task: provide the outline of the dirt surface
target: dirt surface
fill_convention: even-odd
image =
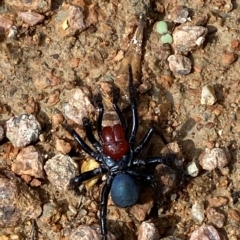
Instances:
[[[15,5],[14,1],[0,1],[0,122],[6,135],[6,121],[12,117],[24,114],[33,114],[41,125],[41,133],[38,141],[31,143],[41,155],[41,162],[43,169],[48,160],[61,153],[69,155],[81,166],[87,155],[77,145],[61,125],[65,119],[84,137],[84,133],[79,116],[87,116],[95,123],[98,112],[93,106],[93,96],[100,92],[103,97],[106,112],[112,112],[111,98],[111,88],[114,82],[120,89],[119,107],[126,110],[128,104],[127,77],[127,63],[133,64],[134,83],[137,89],[139,121],[138,142],[144,135],[150,126],[154,125],[158,132],[162,132],[168,142],[178,142],[184,157],[184,172],[188,173],[187,166],[196,162],[197,176],[188,178],[184,186],[174,190],[166,199],[160,209],[153,207],[154,193],[147,187],[142,189],[141,200],[137,207],[124,209],[117,208],[110,200],[108,204],[108,215],[109,231],[119,239],[137,239],[140,224],[144,220],[149,220],[156,226],[158,233],[156,239],[173,236],[180,239],[190,239],[191,234],[203,224],[212,225],[223,239],[235,240],[240,238],[240,158],[239,142],[240,130],[240,62],[239,58],[240,50],[239,28],[240,22],[240,1],[149,1],[120,1],[116,0],[110,1],[44,1],[20,2]],[[24,185],[25,192],[28,187],[38,195],[35,200],[41,201],[42,213],[37,217],[30,217],[21,222],[21,217],[12,224],[5,222],[0,231],[0,239],[71,239],[74,230],[81,225],[99,224],[100,193],[104,183],[102,177],[87,191],[82,185],[80,197],[72,192],[53,184],[48,174],[44,173],[44,177],[38,178],[30,174],[18,174],[18,180],[14,179],[19,189]],[[154,31],[154,23],[164,19],[168,24],[170,34],[185,24],[206,27],[207,33],[201,45],[182,54],[189,58],[192,64],[190,74],[178,74],[169,68],[168,56],[174,53],[174,45],[161,44],[159,32]],[[0,142],[0,171],[9,171],[24,147],[16,148],[6,136]],[[227,161],[225,165],[202,169],[205,150],[220,149],[224,149]],[[140,156],[159,156],[164,145],[157,134],[149,145]],[[181,5],[186,7],[189,11],[187,23],[173,23],[174,8]],[[70,110],[76,89],[80,89],[86,100],[79,100],[80,107],[76,112]],[[202,90],[205,85],[211,86],[210,96],[214,99],[212,104],[201,102]],[[24,18],[20,13],[30,10],[39,14]],[[0,190],[0,200],[4,202],[4,195]],[[196,207],[198,215],[192,214]],[[202,239],[199,236],[191,239]]]

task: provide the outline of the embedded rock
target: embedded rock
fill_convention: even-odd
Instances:
[[[56,155],[47,161],[44,167],[45,170],[49,181],[55,186],[60,189],[64,190],[68,189],[69,181],[77,175],[79,174],[78,165],[75,161],[71,159],[71,157],[61,154]]]
[[[35,116],[34,116],[30,114],[21,114],[23,115],[13,117],[9,119],[6,123],[6,137],[11,141],[15,148],[16,147],[24,147],[37,140],[39,136],[41,129],[41,127]]]
[[[36,219],[41,213],[42,211],[38,193],[27,186],[20,178],[16,177],[16,175],[9,171],[0,171],[0,187],[1,191],[0,198],[0,227],[2,228],[6,227],[10,227],[22,224],[23,222],[28,221],[32,219]]]
[[[18,154],[16,158],[13,162],[12,167],[12,171],[19,175],[25,175],[32,176],[36,178],[44,178],[43,167],[43,160],[41,155],[37,149],[33,146],[29,146],[27,147],[22,149],[20,153]]]

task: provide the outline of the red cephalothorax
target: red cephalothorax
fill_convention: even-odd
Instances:
[[[103,153],[108,156],[112,158],[114,160],[119,160],[126,154],[129,149],[129,144],[126,140],[124,135],[124,131],[121,125],[119,124],[117,124],[113,126],[108,126],[104,127],[102,131],[103,149]]]

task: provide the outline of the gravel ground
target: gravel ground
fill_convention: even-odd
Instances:
[[[0,3],[0,184],[0,239],[52,239],[100,239],[99,222],[100,193],[104,185],[105,175],[80,186],[80,196],[67,189],[69,180],[79,173],[98,166],[82,150],[61,124],[65,121],[84,137],[82,118],[89,117],[92,122],[96,122],[98,113],[94,103],[94,95],[101,93],[105,108],[104,125],[111,125],[115,121],[111,100],[113,83],[120,89],[119,105],[129,122],[128,108],[127,67],[131,62],[137,94],[139,125],[137,143],[146,133],[149,127],[154,125],[157,131],[162,133],[169,143],[165,148],[159,134],[155,134],[150,144],[142,153],[141,157],[157,156],[168,151],[174,151],[183,165],[183,171],[187,176],[183,184],[177,184],[177,174],[171,169],[162,165],[156,166],[155,174],[160,183],[161,206],[157,208],[154,203],[154,191],[148,186],[142,186],[140,199],[136,205],[125,209],[117,208],[110,198],[108,204],[108,219],[109,239],[143,240],[148,239],[224,239],[235,240],[240,239],[240,153],[239,146],[240,124],[240,79],[240,40],[239,36],[240,14],[240,1],[168,1],[164,0],[120,1],[71,0],[67,1],[47,0],[17,1],[6,0]],[[163,31],[157,28],[158,21],[166,21],[167,29]],[[173,42],[165,43],[166,35],[173,37]]]

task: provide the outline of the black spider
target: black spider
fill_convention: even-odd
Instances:
[[[133,78],[130,64],[128,70],[129,94],[132,117],[132,125],[129,138],[126,135],[126,122],[117,104],[119,95],[118,92],[114,92],[113,101],[113,106],[119,117],[121,124],[117,124],[113,126],[106,126],[102,128],[102,123],[104,108],[101,100],[98,99],[97,103],[99,110],[99,114],[97,122],[98,128],[98,136],[102,143],[102,145],[95,138],[92,131],[90,122],[88,118],[83,118],[83,125],[85,129],[88,140],[94,147],[96,151],[92,150],[78,134],[75,130],[71,129],[69,126],[65,126],[66,128],[87,154],[94,158],[100,163],[100,167],[83,173],[70,180],[70,189],[77,189],[82,182],[90,179],[99,174],[107,174],[107,179],[102,191],[101,200],[100,218],[101,232],[104,240],[107,240],[107,203],[110,190],[113,202],[119,207],[126,207],[134,205],[138,200],[140,192],[139,188],[134,179],[139,178],[149,181],[152,186],[157,187],[153,175],[143,173],[138,171],[139,167],[144,167],[153,164],[165,164],[175,168],[173,162],[173,156],[169,154],[168,156],[154,157],[145,160],[139,159],[136,157],[149,142],[155,129],[150,128],[145,136],[137,147],[134,147],[134,144],[138,128],[137,105],[136,107],[135,90],[133,84]]]

